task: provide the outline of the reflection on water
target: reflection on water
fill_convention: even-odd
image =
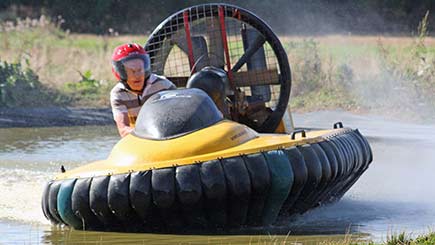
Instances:
[[[0,167],[13,169],[20,168],[30,169],[44,171],[58,171],[61,164],[65,165],[65,167],[75,167],[82,164],[99,159],[106,158],[110,150],[119,139],[115,128],[107,126],[100,127],[96,126],[89,126],[85,127],[64,127],[42,128],[20,128],[0,129]]]
[[[62,244],[66,243],[71,244],[170,244],[174,243],[179,244],[285,244],[299,244],[314,245],[326,241],[340,241],[345,238],[341,235],[331,235],[327,236],[319,235],[306,236],[286,235],[268,235],[263,233],[262,235],[182,235],[160,234],[121,233],[111,232],[80,231],[64,228],[37,225],[27,226],[16,224],[0,224],[0,233],[6,229],[9,230],[4,236],[0,238],[0,242],[4,241],[8,243],[39,243]],[[347,236],[355,240],[362,240],[366,238],[359,236]]]
[[[315,244],[326,239],[342,239],[344,236],[333,236],[329,234],[369,234],[371,239],[380,240],[395,231],[406,231],[415,235],[425,232],[435,224],[435,190],[432,183],[435,170],[435,154],[433,147],[435,140],[435,127],[390,122],[377,118],[358,116],[340,112],[321,112],[294,116],[296,125],[317,128],[330,128],[335,121],[343,121],[346,126],[357,128],[368,137],[373,149],[374,162],[367,171],[341,201],[336,204],[316,209],[298,217],[280,219],[277,227],[234,231],[229,234],[215,235],[180,235],[84,232],[50,226],[41,211],[40,202],[44,184],[65,165],[67,169],[82,165],[90,161],[106,158],[119,138],[115,128],[111,126],[66,127],[58,128],[22,128],[0,129],[0,198],[0,243],[32,243],[36,242],[59,243],[67,242],[76,243],[88,242],[101,243],[143,243],[166,244],[170,242],[195,244],[214,243],[222,244],[271,243],[284,240],[300,242],[304,244]]]

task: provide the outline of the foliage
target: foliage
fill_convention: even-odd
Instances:
[[[90,93],[95,94],[98,90],[100,86],[99,81],[95,80],[92,76],[92,74],[90,70],[86,70],[83,74],[79,72],[81,76],[81,80],[77,82],[69,82],[65,83],[65,88],[66,86],[67,91],[74,93],[82,94],[86,94]]]
[[[347,235],[345,237],[342,241],[323,242],[319,244],[326,245],[382,245],[431,245],[435,244],[435,233],[433,232],[413,238],[405,232],[402,232],[397,234],[392,234],[388,236],[386,241],[381,243],[376,243],[372,241],[359,241],[354,239],[353,240],[351,236]]]
[[[411,245],[411,243],[412,239],[410,238],[409,237],[405,232],[402,232],[398,234],[393,234],[389,236],[387,240],[386,245]]]
[[[425,235],[418,236],[415,240],[415,243],[421,245],[430,245],[435,244],[435,232],[430,232],[429,234]]]
[[[107,100],[110,88],[107,82],[103,80],[98,80],[94,79],[91,71],[88,70],[83,73],[79,72],[82,79],[76,82],[68,82],[64,84],[64,91],[67,95],[71,97],[73,104],[86,106],[98,104],[105,104],[103,100]]]
[[[5,61],[0,61],[0,107],[11,107],[20,106],[24,107],[37,106],[43,106],[63,103],[65,98],[58,94],[54,91],[42,85],[38,79],[38,76],[29,68],[25,68],[19,63],[9,63]]]
[[[408,234],[404,232],[402,232],[398,234],[393,234],[389,236],[385,244],[388,245],[431,245],[435,243],[435,233],[431,232],[425,235],[421,235],[419,236],[414,239]]]
[[[90,70],[88,70],[81,75],[81,80],[76,82],[66,82],[61,90],[50,88],[40,82],[35,72],[28,67],[28,63],[25,68],[21,63],[0,62],[0,107],[22,107],[55,106],[77,105],[82,106],[93,106],[105,104],[109,93],[110,88],[106,81],[94,79]]]

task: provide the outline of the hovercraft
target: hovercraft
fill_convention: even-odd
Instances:
[[[152,69],[187,88],[160,92],[150,97],[142,107],[133,132],[117,143],[107,159],[62,172],[46,185],[42,199],[42,211],[51,222],[85,230],[182,231],[188,229],[219,229],[273,225],[280,215],[298,215],[323,204],[339,200],[367,169],[372,160],[372,152],[367,141],[358,130],[343,127],[341,122],[335,123],[332,129],[319,130],[287,129],[284,120],[291,87],[290,70],[286,55],[277,37],[263,21],[248,11],[235,6],[223,4],[204,4],[185,9],[171,16],[158,26],[145,46],[151,57]]]

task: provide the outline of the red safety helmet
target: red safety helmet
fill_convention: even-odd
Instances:
[[[149,56],[142,46],[136,43],[130,43],[128,44],[124,44],[119,46],[115,48],[112,57],[112,71],[115,76],[118,80],[125,81],[127,80],[127,75],[123,63],[125,61],[138,58],[143,60],[144,62],[145,79],[147,79],[151,72],[150,58]]]

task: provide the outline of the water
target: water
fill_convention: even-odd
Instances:
[[[368,234],[370,239],[381,241],[389,234],[404,231],[416,235],[427,232],[435,226],[435,190],[432,183],[435,171],[435,152],[433,148],[435,140],[435,126],[416,125],[390,121],[370,116],[358,116],[342,112],[320,112],[294,115],[296,126],[319,128],[327,128],[337,121],[341,121],[347,126],[358,129],[367,136],[373,148],[374,160],[373,164],[341,201],[335,204],[317,209],[291,220],[285,219],[280,220],[279,226],[270,230],[272,235],[253,235],[257,233],[266,234],[263,230],[240,231],[232,235],[179,235],[85,232],[51,226],[43,216],[40,206],[42,190],[47,180],[60,171],[61,164],[68,169],[82,165],[90,161],[106,158],[114,144],[119,140],[116,130],[113,126],[64,127],[60,128],[18,128],[0,129],[0,244],[28,244],[68,242],[75,243],[147,243],[165,244],[169,243],[196,244],[212,243],[225,244],[236,244],[278,242],[285,239],[306,244],[315,244],[319,241],[340,239],[344,236],[334,236],[330,234]]]
[[[418,125],[385,120],[379,117],[359,116],[341,112],[318,112],[295,116],[296,125],[307,125],[313,127],[331,127],[334,122],[341,121],[347,126],[358,129],[368,138],[373,150],[374,160],[371,166],[340,202],[335,205],[315,210],[299,221],[308,225],[318,222],[328,223],[332,226],[351,224],[354,229],[371,235],[374,240],[385,240],[387,235],[405,231],[415,236],[419,234],[427,233],[435,224],[435,190],[433,186],[433,179],[435,175],[435,125]]]

